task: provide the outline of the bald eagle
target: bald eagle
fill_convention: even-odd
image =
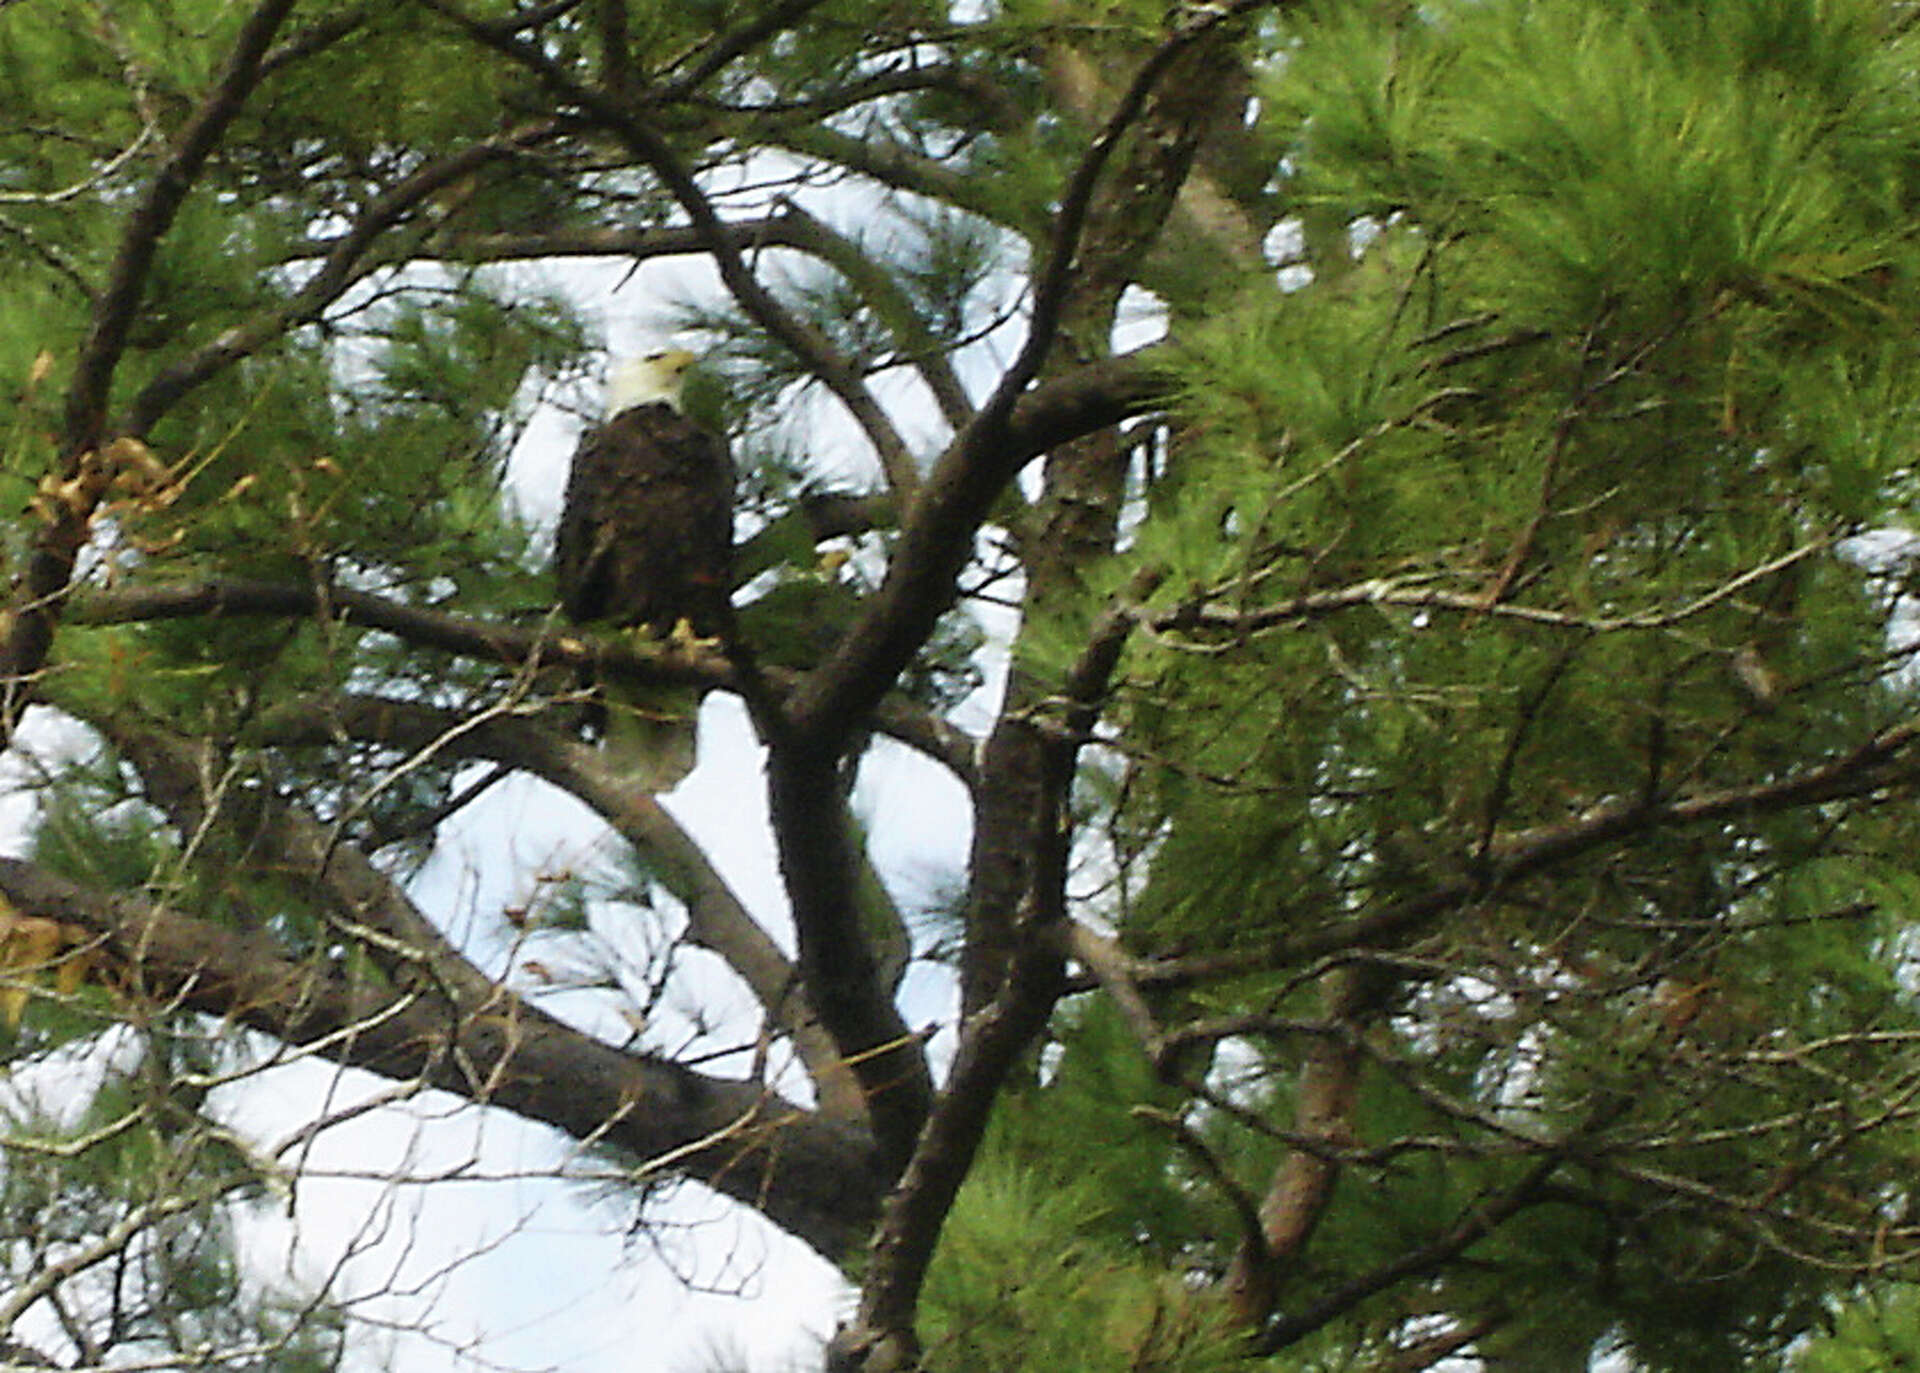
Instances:
[[[633,628],[657,637],[721,638],[729,627],[735,470],[723,439],[681,413],[681,392],[693,354],[675,349],[625,361],[610,374],[603,422],[583,435],[572,461],[555,546],[555,571],[563,609],[573,623]],[[698,690],[655,688],[608,694],[604,744],[628,779],[652,793],[670,790],[690,772],[695,761]]]

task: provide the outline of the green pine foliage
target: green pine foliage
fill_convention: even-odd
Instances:
[[[1798,1348],[1788,1366],[1795,1373],[1899,1373],[1920,1366],[1920,1310],[1916,1305],[1916,1293],[1911,1284],[1902,1283],[1864,1292],[1837,1306],[1825,1331]]]
[[[1307,22],[1269,82],[1263,116],[1302,130],[1286,165],[1292,195],[1352,229],[1290,294],[1238,306],[1181,337],[1180,445],[1139,490],[1143,518],[1100,596],[1115,594],[1142,562],[1159,574],[1125,661],[1121,739],[1138,752],[1115,829],[1137,862],[1125,930],[1139,949],[1253,951],[1317,937],[1441,884],[1474,882],[1489,834],[1565,824],[1589,806],[1766,776],[1791,747],[1830,753],[1910,712],[1913,692],[1884,636],[1886,601],[1839,539],[1904,517],[1920,380],[1894,326],[1919,306],[1907,226],[1916,191],[1911,47],[1872,5],[1472,5],[1399,12],[1339,5]],[[1364,1172],[1322,1224],[1311,1269],[1288,1278],[1297,1302],[1435,1238],[1526,1173],[1525,1141],[1578,1135],[1603,1159],[1665,1138],[1653,1167],[1710,1195],[1754,1197],[1816,1168],[1831,1182],[1827,1206],[1867,1225],[1913,1157],[1900,1130],[1853,1143],[1822,1101],[1827,1073],[1886,1083],[1906,1070],[1902,1037],[1860,1043],[1843,1026],[1912,1027],[1916,1009],[1899,973],[1914,832],[1905,813],[1838,810],[1736,819],[1637,848],[1542,889],[1516,882],[1405,952],[1446,977],[1410,976],[1373,1052],[1398,1067],[1364,1099],[1362,1137],[1429,1141]],[[1480,1344],[1487,1357],[1565,1368],[1610,1345],[1660,1369],[1763,1366],[1812,1320],[1820,1285],[1738,1227],[1698,1229],[1703,1210],[1664,1215],[1604,1168],[1475,1248],[1474,1277],[1448,1278],[1437,1309],[1529,1311]],[[1752,646],[1779,677],[1778,700],[1744,701],[1735,661]],[[1313,1002],[1277,980],[1241,992],[1272,1012],[1312,1015]],[[1285,1119],[1294,1054],[1278,1045],[1265,1117]],[[1051,671],[1078,650],[1065,639],[1034,659]],[[1798,1244],[1818,1249],[1821,1220],[1810,1213]]]
[[[1193,1300],[1205,1267],[1218,1257],[1210,1227],[1219,1218],[1195,1210],[1192,1170],[1168,1164],[1165,1126],[1142,1126],[1146,1116],[1171,1109],[1175,1099],[1155,1081],[1110,1010],[1101,1008],[1061,1026],[1056,1057],[1042,1079],[1009,1098],[949,1222],[927,1295],[929,1369],[996,1370],[1042,1367],[1085,1373],[1148,1369],[1163,1373],[1203,1373],[1245,1366],[1245,1344],[1216,1305]],[[1068,1149],[1074,1140],[1101,1140],[1097,1150]]]

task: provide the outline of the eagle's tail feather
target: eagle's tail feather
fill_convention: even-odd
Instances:
[[[654,795],[671,791],[692,771],[697,759],[697,729],[699,708],[705,691],[689,688],[655,687],[629,690],[608,690],[602,748],[611,767],[628,783]]]

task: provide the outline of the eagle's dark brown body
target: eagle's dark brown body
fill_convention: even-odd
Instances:
[[[556,538],[555,569],[563,607],[572,621],[644,628],[665,637],[683,620],[702,638],[724,634],[731,583],[734,470],[724,442],[665,403],[648,403],[627,408],[584,436],[574,456]]]
[[[729,637],[734,470],[724,442],[662,400],[629,405],[583,437],[575,453],[556,535],[555,572],[564,611],[576,623],[599,623],[669,637],[684,623],[700,639]],[[588,722],[620,777],[651,793],[670,791],[689,775],[696,762],[701,688],[604,683]],[[690,355],[663,354],[673,388]],[[638,364],[643,371],[664,365],[659,354]]]

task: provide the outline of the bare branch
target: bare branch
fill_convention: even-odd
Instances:
[[[1018,100],[985,73],[961,64],[946,62],[919,62],[911,54],[906,62],[865,75],[835,87],[795,97],[736,103],[700,99],[701,106],[753,119],[756,133],[774,142],[794,123],[804,121],[810,125],[852,108],[894,96],[935,90],[970,101],[983,125],[998,131],[1017,129],[1031,122],[1029,113],[1020,107]]]
[[[156,126],[144,122],[139,132],[125,148],[94,167],[82,179],[67,186],[52,191],[0,191],[0,205],[56,205],[76,199],[106,182],[142,151],[157,133]]]

